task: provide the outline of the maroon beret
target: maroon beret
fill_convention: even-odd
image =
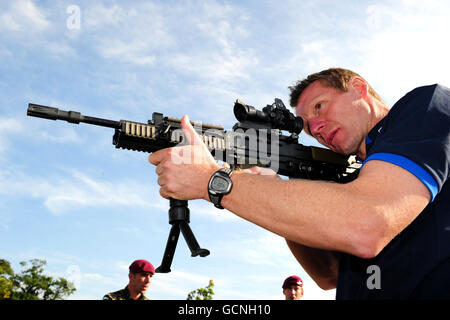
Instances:
[[[282,288],[285,289],[293,285],[302,286],[303,284],[303,282],[301,278],[295,275],[292,275],[285,279],[284,283],[283,284]]]
[[[129,267],[129,271],[132,273],[149,273],[153,274],[155,273],[155,269],[153,265],[149,262],[145,260],[141,259],[142,260],[137,260],[132,263]]]

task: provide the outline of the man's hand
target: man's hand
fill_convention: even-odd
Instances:
[[[209,200],[207,186],[210,178],[214,172],[221,168],[216,162],[207,148],[192,126],[186,114],[181,121],[181,127],[187,139],[188,145],[180,147],[167,148],[158,151],[151,154],[148,159],[150,163],[156,166],[156,172],[159,177],[157,182],[160,186],[160,195],[167,199],[172,198],[182,200],[202,199]]]
[[[244,172],[259,175],[267,176],[280,179],[276,172],[269,168],[255,166],[247,169],[241,170]]]

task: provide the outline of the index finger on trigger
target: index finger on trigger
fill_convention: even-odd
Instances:
[[[164,149],[160,150],[159,150],[149,155],[148,160],[150,163],[156,166],[157,165],[165,158],[166,150]]]

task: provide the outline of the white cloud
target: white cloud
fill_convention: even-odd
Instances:
[[[336,291],[335,289],[329,290],[323,290],[319,287],[312,281],[304,281],[303,288],[304,286],[304,294],[302,299],[305,300],[335,300],[336,296]]]
[[[34,195],[45,198],[44,204],[52,213],[60,213],[81,206],[96,206],[107,207],[119,205],[120,206],[148,207],[161,208],[165,207],[165,203],[163,204],[163,200],[157,201],[149,201],[149,194],[158,194],[153,185],[145,185],[135,181],[105,182],[97,181],[80,172],[74,172],[72,176],[75,180],[61,180],[54,186],[46,186],[47,192]]]
[[[447,1],[422,2],[418,1],[399,1],[395,2],[360,3],[354,16],[351,11],[340,19],[333,19],[338,12],[322,12],[316,17],[316,5],[309,9],[314,19],[299,21],[299,25],[293,25],[290,37],[292,47],[288,55],[270,69],[270,73],[275,75],[277,70],[286,76],[280,80],[284,82],[306,77],[310,73],[337,66],[351,69],[361,74],[388,103],[393,103],[408,91],[418,86],[439,82],[445,84],[450,83],[450,69],[445,62],[450,52],[450,44],[447,33],[450,28],[450,7]],[[298,30],[307,30],[311,32],[298,32]],[[307,27],[311,22],[314,28]]]
[[[82,207],[113,207],[118,206],[152,208],[168,211],[168,201],[159,195],[159,187],[153,183],[146,183],[129,179],[117,181],[111,180],[103,181],[76,170],[69,170],[65,169],[66,173],[62,176],[47,176],[43,177],[31,176],[20,170],[5,166],[0,172],[0,194],[19,195],[25,195],[41,200],[49,212],[58,215]],[[222,222],[231,221],[240,221],[241,219],[233,214],[216,209],[202,200],[189,201],[189,210],[197,217],[202,217]],[[138,236],[144,236],[144,232],[136,228],[121,226],[118,231],[134,234]],[[61,141],[55,138],[55,142],[66,142],[70,136],[61,136]]]
[[[127,236],[137,237],[142,239],[148,236],[148,230],[144,231],[144,230],[140,228],[135,226],[131,226],[129,227],[121,225],[115,229],[119,232],[121,232],[127,234]]]
[[[70,57],[73,58],[79,57],[77,51],[66,42],[64,41],[46,41],[45,44],[45,50],[47,50],[49,54],[53,57],[61,59],[62,58],[66,59]]]
[[[119,261],[115,263],[116,267],[120,272],[124,273],[128,273],[129,269],[130,262],[120,261]]]
[[[158,190],[151,184],[146,185],[140,182],[132,181],[98,181],[78,171],[69,172],[68,176],[64,178],[46,177],[33,177],[17,170],[12,171],[2,170],[0,173],[0,194],[25,195],[29,195],[34,198],[41,199],[48,210],[54,214],[61,214],[76,208],[85,207],[93,207],[97,206],[104,207],[118,206],[156,208],[166,209],[167,205],[165,200],[159,196]]]
[[[53,143],[69,143],[73,144],[73,143],[77,144],[82,143],[82,138],[78,135],[74,129],[69,127],[70,128],[62,128],[55,134],[56,133],[51,133],[47,131],[39,131],[34,137],[34,138],[39,139],[40,143],[50,142]]]
[[[30,121],[30,118],[26,117],[22,114],[17,116],[0,118],[0,151],[4,156],[13,147],[17,148],[17,141],[20,141],[20,138],[24,138],[30,141],[39,141],[40,144],[48,142],[55,143],[63,143],[78,144],[83,142],[83,140],[77,133],[74,127],[69,126],[53,130],[50,129],[44,125],[39,121]]]
[[[3,158],[11,146],[10,137],[14,135],[21,134],[23,131],[24,127],[22,122],[16,118],[0,118],[0,159]]]
[[[131,9],[115,4],[109,7],[103,4],[97,4],[85,10],[85,26],[87,35],[96,40],[92,44],[99,55],[105,58],[129,63],[140,66],[169,68],[174,73],[197,78],[202,81],[212,81],[223,86],[223,82],[227,83],[236,78],[249,79],[248,70],[258,65],[259,62],[254,52],[249,48],[242,48],[237,43],[248,36],[245,26],[246,18],[240,11],[229,5],[224,5],[212,2],[201,4],[192,3],[186,4],[139,3]]]
[[[60,60],[64,58],[76,58],[78,53],[67,39],[73,38],[75,33],[67,29],[64,20],[67,17],[65,11],[60,7],[61,2],[50,8],[46,8],[38,2],[29,0],[17,0],[15,1],[7,1],[8,5],[0,4],[0,27],[2,42],[7,44],[10,50],[0,53],[0,58],[9,58],[8,51],[13,50],[18,53],[22,54],[28,50],[32,56],[38,56],[45,54],[52,58]],[[15,64],[19,61],[12,60]]]
[[[279,266],[279,261],[285,261],[291,257],[287,255],[286,244],[285,239],[270,232],[266,232],[263,236],[255,239],[245,239],[239,243],[241,248],[238,254],[242,260],[249,264],[262,265],[273,267]]]
[[[304,300],[335,300],[335,290],[322,290],[309,276],[303,269],[293,256],[287,246],[285,239],[276,235],[261,229],[260,232],[251,233],[253,238],[236,235],[236,239],[230,238],[226,241],[215,247],[215,251],[221,252],[221,254],[234,258],[228,263],[233,264],[246,266],[252,272],[244,272],[237,274],[231,279],[224,276],[217,291],[218,299],[223,298],[228,300],[231,296],[235,299],[271,299],[275,300],[284,299],[282,294],[281,285],[285,277],[294,274],[298,275],[304,280],[305,293]],[[252,285],[241,291],[237,290],[238,283],[251,283]]]
[[[147,53],[148,49],[144,42],[133,40],[128,40],[128,41],[117,39],[109,39],[102,42],[98,50],[101,56],[108,59],[113,59],[120,60],[138,65],[151,65],[155,62],[156,58],[154,55]]]
[[[31,33],[44,31],[50,28],[51,24],[43,10],[38,8],[31,0],[17,0],[9,2],[10,6],[0,15],[0,29],[4,29],[5,31],[22,32],[27,32]]]
[[[372,76],[381,88],[376,90],[393,103],[407,92],[418,86],[440,82],[444,84],[450,83],[450,69],[446,63],[450,50],[447,32],[450,28],[450,22],[448,18],[450,14],[450,7],[442,2],[425,3],[414,1],[405,1],[396,6],[378,5],[372,5],[367,8],[366,14],[369,28],[372,32],[367,38],[364,48],[365,59],[362,68]]]
[[[127,7],[116,4],[109,6],[102,4],[95,4],[83,10],[84,16],[83,20],[84,22],[83,32],[89,37],[94,40],[91,44],[95,49],[99,55],[107,59],[112,59],[137,65],[138,66],[150,66],[154,64],[157,59],[154,50],[160,50],[169,46],[173,45],[173,37],[167,30],[167,26],[159,5],[152,3],[140,3],[131,9]]]
[[[210,278],[206,276],[200,274],[192,273],[178,270],[174,270],[169,273],[165,274],[157,274],[154,278],[150,287],[148,296],[152,297],[152,292],[156,292],[160,296],[169,295],[174,297],[178,297],[178,299],[185,299],[188,293],[198,288],[202,287],[206,287],[209,283]]]
[[[86,273],[82,275],[84,276],[83,277],[87,279],[95,280],[99,280],[103,279],[103,276],[97,273]]]

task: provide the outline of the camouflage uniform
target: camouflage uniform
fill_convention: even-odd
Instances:
[[[124,289],[106,294],[103,298],[103,300],[134,300],[130,297],[128,287],[127,285]],[[139,298],[136,300],[149,300],[148,298],[141,294]]]

